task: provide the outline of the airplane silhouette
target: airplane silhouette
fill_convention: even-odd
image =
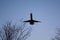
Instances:
[[[36,22],[41,22],[39,21],[33,20],[32,15],[32,13],[30,13],[30,20],[24,21],[25,22],[30,22],[30,25],[33,25],[35,21]]]

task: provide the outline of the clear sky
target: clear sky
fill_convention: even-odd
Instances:
[[[42,23],[37,23],[34,25],[30,27],[32,27],[33,30],[32,31],[31,36],[26,40],[51,40],[51,39],[55,34],[56,29],[55,31],[55,29],[60,26],[60,0],[0,0],[0,26],[5,23],[6,23],[6,21],[10,20],[11,22],[11,19],[13,23],[17,23],[15,22],[19,23],[22,17],[24,21],[25,20],[28,20],[30,16],[30,12],[32,12],[33,16],[33,18],[37,20],[42,21]],[[30,26],[29,24],[28,24],[27,22],[28,26]]]

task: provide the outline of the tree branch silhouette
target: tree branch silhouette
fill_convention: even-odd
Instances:
[[[53,40],[60,40],[60,28],[57,28],[57,32],[54,38],[51,39]]]
[[[2,31],[0,32],[0,36],[2,40],[25,40],[30,36],[31,30],[33,28],[25,26],[25,24],[24,22],[21,26],[15,25],[17,24],[14,25],[10,22],[9,22],[4,25],[3,26],[3,35],[2,33],[1,35]]]

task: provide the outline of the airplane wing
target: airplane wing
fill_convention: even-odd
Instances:
[[[28,21],[23,21],[26,22],[30,22],[30,20],[26,20]]]
[[[42,22],[40,21],[32,20],[35,22]]]

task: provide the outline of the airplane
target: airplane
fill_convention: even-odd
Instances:
[[[33,20],[32,13],[30,13],[30,20],[24,21],[25,22],[29,22],[31,24],[29,25],[34,25],[34,22],[41,22],[39,21]]]

